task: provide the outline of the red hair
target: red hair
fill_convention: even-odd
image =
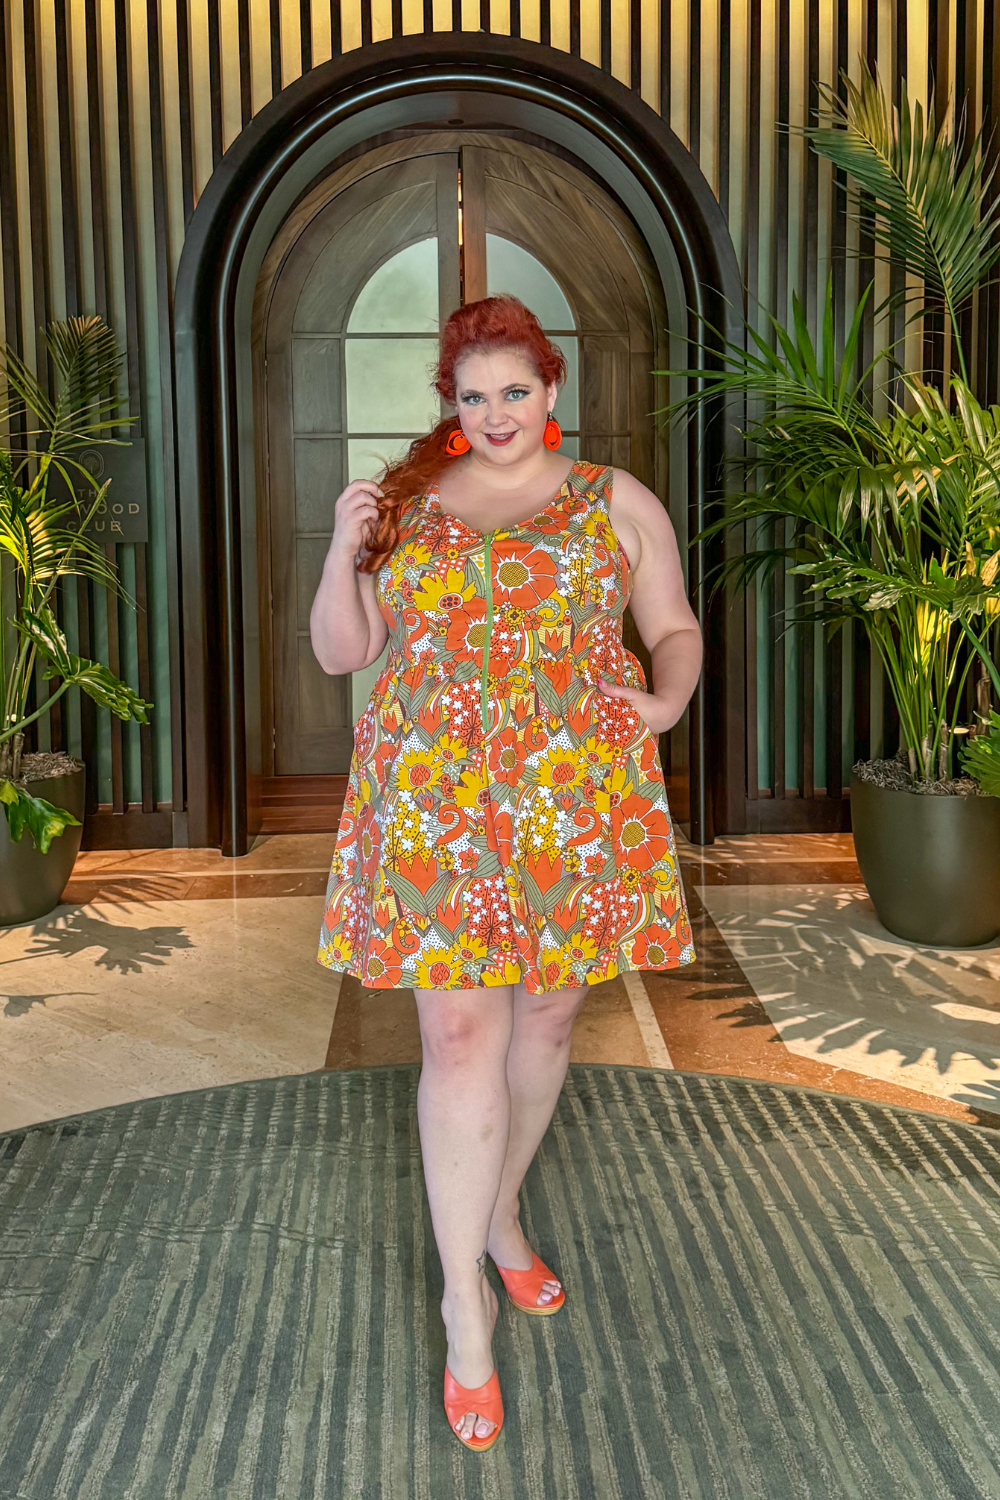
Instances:
[[[460,359],[471,352],[490,352],[501,349],[515,349],[524,355],[544,384],[561,383],[566,376],[566,361],[561,351],[546,337],[535,315],[514,295],[504,294],[475,301],[453,312],[443,328],[434,388],[449,403],[456,402],[455,368]],[[359,571],[374,573],[389,558],[398,541],[401,511],[408,501],[422,494],[456,457],[445,450],[449,436],[461,426],[457,417],[444,418],[430,432],[414,440],[403,458],[387,466],[378,482],[383,493],[378,500],[378,518],[369,536],[367,557],[359,564]]]

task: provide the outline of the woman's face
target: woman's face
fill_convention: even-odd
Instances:
[[[541,448],[545,426],[557,393],[557,385],[546,386],[524,354],[517,349],[501,349],[489,352],[471,352],[458,361],[455,372],[457,409],[462,428],[477,456],[493,464],[509,464],[520,460]]]

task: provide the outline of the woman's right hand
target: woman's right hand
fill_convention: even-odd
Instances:
[[[377,499],[382,493],[375,481],[362,479],[352,481],[342,492],[335,503],[334,530],[330,549],[355,558],[367,542],[378,517]]]
[[[310,613],[310,632],[315,658],[327,673],[339,675],[364,668],[379,656],[387,637],[387,626],[379,610],[374,575],[359,573],[358,562],[377,517],[377,499],[381,493],[377,482],[362,479],[350,482],[335,502],[334,530]]]

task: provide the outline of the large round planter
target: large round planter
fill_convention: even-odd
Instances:
[[[85,770],[81,769],[67,774],[26,782],[30,794],[71,812],[78,818],[80,826],[70,825],[51,842],[48,852],[43,855],[36,848],[29,832],[25,830],[17,843],[11,840],[5,817],[0,813],[0,926],[31,921],[47,914],[59,903],[80,848],[85,801]]]
[[[992,941],[1000,934],[1000,797],[929,795],[880,788],[852,776],[850,791],[853,835],[860,872],[881,922],[892,934],[926,946],[972,947]]]

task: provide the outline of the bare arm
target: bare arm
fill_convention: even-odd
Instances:
[[[680,556],[673,527],[660,500],[628,472],[615,470],[610,511],[612,525],[629,558],[632,574],[631,611],[641,638],[650,653],[652,665],[652,692],[647,692],[601,681],[601,689],[606,696],[621,699],[635,707],[652,732],[658,734],[678,722],[697,684],[702,664],[702,640],[698,623],[687,599]]]
[[[386,644],[388,630],[377,603],[374,575],[358,572],[357,562],[370,526],[377,514],[375,498],[380,492],[374,481],[360,480],[350,483],[336,501],[334,531],[310,614],[310,633],[314,654],[325,672],[336,676],[361,669],[377,659]]]

